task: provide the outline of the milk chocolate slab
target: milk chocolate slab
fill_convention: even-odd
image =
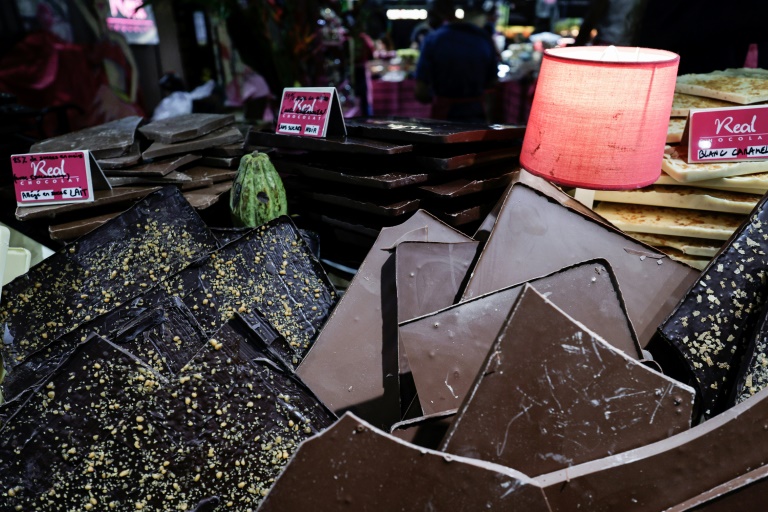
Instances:
[[[685,358],[698,384],[704,413],[710,417],[724,409],[728,397],[736,383],[736,372],[749,342],[748,336],[758,321],[767,297],[763,282],[768,265],[768,260],[763,247],[767,235],[768,209],[764,198],[728,241],[660,326],[659,333]]]
[[[729,512],[739,510],[759,509],[763,507],[768,497],[768,466],[763,466],[716,487],[669,509],[665,512]]]
[[[150,177],[162,177],[187,165],[200,159],[200,155],[190,154],[186,154],[181,156],[155,161],[131,168],[123,169],[115,169],[104,171],[108,177],[117,176]]]
[[[381,174],[364,174],[351,169],[344,168],[340,169],[325,168],[291,161],[284,159],[278,159],[273,162],[277,170],[282,173],[293,173],[313,179],[356,186],[380,189],[393,189],[425,182],[430,178],[425,172],[416,174],[392,171]]]
[[[4,333],[4,342],[0,348],[6,368],[12,369],[27,356],[92,318],[109,311],[185,267],[217,247],[216,240],[194,210],[174,187],[168,187],[151,195],[125,212],[34,267],[26,274],[4,287],[0,315]]]
[[[762,441],[765,436],[765,419],[768,414],[768,390],[764,390],[746,401],[687,431],[639,448],[537,477],[536,481],[543,485],[552,511],[588,511],[604,512],[620,510],[633,512],[666,510],[726,482],[744,475],[768,462],[768,445]],[[755,442],[734,442],[735,438]]]
[[[141,159],[141,152],[139,142],[134,142],[125,155],[112,158],[106,158],[98,160],[99,165],[103,170],[112,169],[119,169],[132,166],[138,163]]]
[[[393,250],[400,243],[408,241],[441,242],[463,242],[467,237],[445,225],[425,211],[419,211],[399,226],[383,229],[339,302],[323,327],[317,339],[295,372],[327,407],[336,413],[351,410],[368,421],[387,428],[401,419],[398,377],[398,361],[397,300],[395,284],[395,255]]]
[[[653,185],[645,188],[628,191],[595,191],[595,200],[609,202],[701,210],[716,212],[743,214],[749,214],[760,199],[761,195],[753,194],[745,194],[733,192],[705,190],[692,186],[687,187],[675,186]]]
[[[625,303],[628,314],[642,347],[646,345],[653,335],[657,326],[666,318],[699,274],[696,270],[665,258],[664,254],[635,240],[618,230],[592,217],[588,217],[521,182],[516,182],[508,190],[493,228],[463,296],[467,299],[558,270],[578,262],[598,258],[606,259],[614,272]]]
[[[393,117],[391,118],[353,118],[345,120],[345,125],[349,134],[356,137],[399,142],[404,143],[424,143],[443,144],[486,141],[510,140],[521,138],[524,134],[525,126],[494,124],[489,125],[480,123],[462,123],[429,119],[403,118]]]
[[[31,146],[30,153],[81,150],[90,150],[96,160],[124,156],[134,143],[136,130],[143,119],[139,116],[129,116],[118,120],[37,142]]]
[[[305,190],[303,191],[297,191],[301,196],[315,201],[374,215],[390,217],[399,217],[409,213],[414,212],[419,209],[420,200],[416,198],[406,198],[402,199],[385,197],[375,198],[371,197],[364,200],[360,200],[346,195],[336,195],[332,193],[316,192]]]
[[[251,145],[271,147],[281,149],[295,149],[307,151],[332,151],[336,152],[377,155],[391,155],[410,152],[414,149],[411,144],[401,144],[361,138],[349,137],[330,137],[322,138],[289,136],[266,132],[251,131],[246,142]]]
[[[513,305],[521,293],[525,283],[520,283],[449,307],[402,324],[399,328],[401,341],[404,346],[424,415],[458,408],[465,399],[476,376],[480,370]],[[627,318],[619,289],[610,266],[602,259],[578,264],[543,277],[531,280],[530,284],[568,314],[633,359],[640,359],[641,351]]]
[[[493,190],[505,187],[512,181],[515,172],[515,168],[510,168],[505,166],[500,169],[494,169],[489,172],[482,172],[474,173],[466,177],[444,183],[429,185],[430,184],[420,186],[419,189],[429,195],[446,199],[460,197],[489,190]]]
[[[238,171],[235,171],[207,166],[201,164],[186,169],[182,172],[194,180],[211,180],[211,182],[215,184],[234,179]]]
[[[687,430],[690,426],[695,390],[652,370],[613,347],[595,333],[576,321],[529,285],[525,285],[450,427],[441,446],[444,451],[517,468],[529,475],[539,475],[645,445]]]
[[[53,240],[73,240],[90,232],[108,222],[108,221],[121,214],[121,212],[116,213],[110,213],[93,217],[60,224],[52,225],[49,226],[49,234]]]
[[[236,157],[241,157],[245,155],[246,151],[244,146],[245,140],[240,143],[228,144],[206,149],[202,151],[202,156],[221,157],[227,158]],[[242,128],[241,131],[246,137],[247,131],[243,132]]]
[[[260,512],[300,510],[311,504],[311,509],[321,512],[349,509],[364,511],[405,510],[501,510],[535,512],[550,512],[540,488],[524,475],[509,468],[417,447],[399,440],[348,413],[326,431],[303,443],[294,457],[279,477],[259,508]]]
[[[160,190],[161,186],[135,186],[127,187],[115,188],[111,190],[96,190],[93,192],[94,198],[94,202],[84,203],[78,203],[31,207],[16,208],[15,218],[21,221],[48,218],[54,218],[59,215],[74,212],[84,211],[111,205],[118,205],[128,203],[134,203],[143,199],[151,194]]]
[[[466,242],[452,243],[405,242],[398,244],[395,255],[398,319],[399,323],[445,308],[457,302],[468,272],[477,255],[479,243],[467,238]]]
[[[166,156],[195,152],[212,147],[239,142],[243,139],[243,135],[236,127],[230,126],[225,126],[207,134],[197,138],[180,142],[168,144],[160,142],[153,142],[142,154],[143,160],[150,160]]]
[[[172,144],[197,138],[234,123],[234,114],[219,114],[191,113],[151,122],[138,129],[148,139],[165,144]]]
[[[207,209],[215,204],[226,194],[231,190],[233,182],[231,181],[225,181],[208,187],[184,192],[184,196],[191,206],[198,210]]]

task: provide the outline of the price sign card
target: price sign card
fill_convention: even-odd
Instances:
[[[94,200],[93,191],[97,189],[112,189],[101,169],[89,151],[66,151],[60,152],[25,154],[12,155],[11,159],[17,206],[36,206],[82,202],[90,202]]]
[[[314,137],[324,137],[331,135],[346,136],[346,129],[339,99],[335,88],[305,87],[307,88],[285,88],[283,93],[278,116],[276,133],[281,134]]]
[[[703,109],[691,109],[685,131],[683,141],[687,139],[689,152],[688,163],[716,161],[720,162],[768,159],[768,106],[748,106],[742,107]]]

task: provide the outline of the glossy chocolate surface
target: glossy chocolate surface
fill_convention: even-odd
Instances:
[[[344,121],[349,134],[356,137],[393,141],[407,143],[432,143],[441,144],[486,141],[511,140],[523,137],[525,126],[473,123],[463,123],[430,119],[402,118],[351,118]]]

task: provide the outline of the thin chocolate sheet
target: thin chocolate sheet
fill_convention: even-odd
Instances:
[[[348,137],[330,137],[322,138],[289,136],[272,133],[252,131],[249,135],[247,143],[251,145],[271,147],[281,149],[295,149],[307,151],[331,151],[343,153],[351,153],[377,155],[390,155],[411,152],[414,146],[408,144],[399,144],[367,139]]]
[[[190,154],[186,154],[181,156],[160,160],[129,168],[119,169],[114,169],[105,171],[106,176],[157,177],[162,177],[187,165],[200,159],[200,155]]]
[[[42,348],[79,325],[111,310],[161,281],[217,247],[216,239],[175,187],[168,187],[153,194],[127,211],[35,266],[27,273],[4,287],[0,315],[4,333],[4,342],[0,348],[6,368],[11,370],[30,354]]]
[[[535,480],[544,486],[548,501],[553,512],[579,511],[610,512],[620,510],[630,512],[666,510],[726,482],[744,475],[755,468],[768,464],[768,444],[761,441],[765,438],[765,419],[768,415],[768,390],[764,390],[746,401],[703,423],[667,439],[632,450],[537,477]]]
[[[232,181],[226,181],[212,185],[209,187],[196,189],[184,192],[184,196],[191,206],[198,210],[206,209],[212,206],[221,200],[223,196],[231,190],[233,183]]]
[[[727,482],[667,510],[666,512],[730,512],[744,510],[759,510],[764,507],[768,496],[768,466],[763,466]]]
[[[15,215],[16,219],[22,221],[47,218],[54,218],[61,214],[91,210],[105,206],[135,203],[160,190],[161,186],[135,186],[133,187],[127,187],[115,188],[111,190],[96,190],[93,192],[94,198],[94,202],[63,204],[46,206],[26,207],[17,207]]]
[[[413,156],[414,162],[426,169],[437,171],[452,171],[473,168],[484,164],[506,160],[510,160],[510,165],[517,164],[517,159],[520,153],[520,147],[512,147],[508,148],[482,150],[474,149],[458,155],[446,155],[442,156],[425,154],[417,154]]]
[[[239,165],[240,161],[240,157],[219,157],[203,156],[200,161],[200,165],[224,169],[237,169]]]
[[[196,165],[183,171],[183,172],[194,180],[203,179],[210,179],[214,184],[234,179],[237,173],[237,171],[206,166],[204,165]]]
[[[49,234],[53,240],[72,240],[85,235],[122,213],[123,212],[111,213],[60,224],[49,225]]]
[[[516,170],[510,166],[503,166],[503,167],[470,174],[470,175],[448,182],[437,184],[427,184],[419,187],[420,190],[432,196],[443,198],[455,198],[490,190],[493,190],[505,187],[511,182],[515,175]]]
[[[659,327],[660,334],[685,358],[698,384],[702,399],[702,408],[706,416],[712,416],[723,410],[734,386],[738,367],[749,342],[747,338],[758,321],[766,299],[765,278],[768,271],[768,260],[764,248],[768,218],[768,208],[765,197],[708,265]]]
[[[454,419],[441,447],[444,451],[517,468],[530,476],[539,475],[641,446],[687,430],[690,426],[695,390],[652,370],[613,347],[597,335],[573,319],[529,285],[525,285],[488,355],[472,387]]]
[[[274,163],[277,170],[282,173],[292,173],[312,179],[355,186],[388,190],[426,182],[430,177],[424,173],[415,174],[396,171],[397,166],[393,165],[393,171],[381,174],[373,174],[356,172],[350,168],[338,168],[334,169],[308,165],[284,159],[276,159]]]
[[[132,146],[127,151],[125,155],[112,158],[106,158],[98,160],[99,165],[103,170],[112,169],[119,169],[132,166],[138,163],[141,159],[141,154],[139,142],[134,142]]]
[[[313,511],[328,512],[346,509],[362,511],[425,510],[501,510],[527,512],[550,512],[540,488],[524,475],[512,469],[476,460],[453,456],[415,446],[388,435],[348,412],[328,430],[302,444],[261,505],[260,512],[300,510],[310,507]]]
[[[524,283],[518,284],[466,301],[400,325],[399,331],[425,415],[458,408],[466,398],[477,375],[480,370],[510,311],[522,291]],[[622,298],[611,267],[605,260],[593,260],[560,270],[547,276],[530,280],[530,284],[568,314],[633,359],[641,359],[641,351],[626,315]]]
[[[323,327],[315,343],[298,368],[296,373],[328,408],[337,413],[350,410],[374,424],[387,428],[401,419],[398,376],[397,299],[395,285],[395,256],[392,251],[400,243],[408,241],[461,242],[466,240],[466,236],[445,225],[426,212],[420,211],[399,226],[383,229],[343,296]]]
[[[141,116],[129,116],[124,118],[38,142],[31,146],[30,153],[81,150],[90,150],[96,159],[113,158],[123,156],[134,145],[136,129],[143,120]]]
[[[141,154],[144,160],[150,160],[161,157],[193,152],[217,146],[231,144],[243,140],[243,135],[236,127],[230,126],[225,126],[203,136],[193,139],[181,142],[170,144],[166,144],[159,142],[155,142]]]
[[[308,190],[297,191],[298,194],[311,200],[373,215],[389,217],[399,217],[414,212],[419,209],[420,201],[418,198],[390,198],[384,197],[359,199],[351,197],[348,195],[336,195],[331,193],[315,192]]]
[[[637,333],[641,346],[645,346],[654,334],[657,326],[668,316],[699,274],[696,270],[671,260],[658,251],[635,240],[616,229],[567,207],[522,182],[515,182],[508,191],[493,228],[464,294],[465,300],[500,288],[554,271],[577,262],[597,258],[606,258],[615,274],[623,295],[629,317]]]
[[[190,113],[151,122],[139,128],[140,132],[150,140],[166,144],[171,144],[197,138],[234,123],[234,114]]]
[[[768,304],[764,304],[755,325],[746,338],[745,353],[740,363],[736,379],[729,398],[729,405],[742,402],[768,386]]]
[[[463,123],[430,119],[424,119],[394,117],[390,118],[351,118],[345,120],[345,125],[349,134],[356,137],[392,141],[404,143],[424,143],[443,144],[487,141],[512,140],[520,138],[524,135],[525,126],[494,124],[470,123]]]

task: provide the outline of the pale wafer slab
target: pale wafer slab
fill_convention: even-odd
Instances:
[[[744,105],[768,101],[768,71],[742,68],[740,69],[728,69],[724,71],[716,71],[705,74],[690,74],[677,76],[675,92],[718,99]]]
[[[692,238],[669,235],[664,235],[641,233],[628,232],[629,235],[638,240],[647,244],[665,251],[673,249],[685,255],[705,258],[709,259],[713,257],[722,246],[722,242],[712,240]]]
[[[691,185],[700,188],[763,195],[768,192],[768,172],[762,173],[711,179],[698,181],[691,183],[680,182],[665,173],[661,174],[655,185],[676,186],[687,186]]]
[[[739,106],[738,104],[731,102],[710,98],[675,92],[674,94],[671,117],[676,118],[682,117],[686,119],[691,108],[717,108]]]
[[[702,211],[639,205],[632,205],[604,202],[600,202],[593,210],[622,231],[681,236],[699,238],[719,240],[727,240],[747,217],[743,215],[723,213],[711,213]]]
[[[695,182],[717,178],[768,172],[768,161],[752,161],[717,163],[687,163],[688,148],[684,145],[674,147],[670,146],[666,147],[662,163],[662,170],[676,180],[680,182]]]
[[[658,206],[742,214],[749,214],[762,196],[754,194],[745,194],[733,192],[700,189],[696,187],[654,185],[640,189],[620,191],[595,191],[595,200],[631,204]]]
[[[667,144],[676,144],[681,142],[684,130],[687,120],[686,118],[671,118],[669,123],[666,141]]]

